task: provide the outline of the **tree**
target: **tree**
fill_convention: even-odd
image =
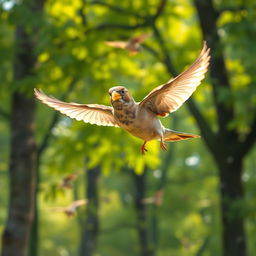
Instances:
[[[97,167],[92,169],[86,170],[86,193],[85,195],[88,201],[85,216],[83,223],[81,239],[80,244],[80,256],[90,256],[94,255],[97,247],[97,239],[99,230],[98,207],[99,209],[98,188],[98,180],[101,172],[100,167]]]
[[[11,121],[10,127],[12,136],[11,139],[10,168],[9,172],[10,178],[10,200],[8,221],[2,238],[3,243],[2,256],[15,255],[26,255],[27,247],[29,239],[30,228],[33,218],[33,206],[35,190],[35,174],[36,152],[36,146],[34,134],[35,125],[34,123],[35,101],[34,99],[17,90],[12,94]],[[14,80],[23,79],[31,75],[31,72],[35,64],[35,56],[31,50],[32,44],[32,40],[25,30],[24,26],[20,25],[16,29],[17,54],[15,59],[14,68]]]
[[[32,31],[28,33],[28,25],[24,20],[20,24],[16,24],[15,38],[16,44],[16,50],[13,67],[13,80],[20,86],[15,89],[12,95],[11,111],[10,115],[11,145],[9,174],[10,180],[10,198],[8,220],[2,237],[3,245],[2,256],[15,255],[26,255],[29,240],[31,224],[33,220],[34,212],[35,178],[36,153],[34,113],[35,115],[35,100],[25,92],[22,87],[22,83],[33,76],[33,70],[36,64],[35,43],[31,32],[38,32],[35,26],[31,26]],[[43,1],[31,2],[31,5],[22,4],[16,7],[18,11],[23,8],[32,13],[34,12],[40,15],[43,7]],[[30,93],[33,88],[29,87]]]

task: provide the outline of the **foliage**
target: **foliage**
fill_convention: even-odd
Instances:
[[[0,186],[2,190],[0,197],[0,234],[6,219],[8,204],[8,183],[9,123],[10,95],[18,88],[32,98],[32,87],[40,88],[59,99],[70,89],[66,101],[109,104],[108,88],[117,85],[126,85],[131,91],[137,101],[143,98],[152,88],[169,80],[170,77],[163,62],[164,57],[155,35],[146,41],[142,53],[131,57],[125,50],[111,48],[105,45],[105,41],[126,39],[145,32],[152,32],[150,26],[139,26],[135,29],[129,29],[138,24],[143,24],[143,16],[153,15],[158,7],[159,1],[122,1],[76,1],[52,0],[45,1],[44,12],[40,18],[29,11],[26,1],[9,1],[1,0],[0,5],[0,75],[1,79],[0,94]],[[102,170],[99,187],[100,199],[100,228],[97,255],[139,255],[139,246],[136,228],[136,214],[134,208],[134,185],[129,174],[123,169],[130,168],[140,175],[148,168],[147,196],[151,196],[156,192],[163,169],[164,152],[160,152],[158,142],[150,142],[146,156],[142,158],[139,149],[142,142],[119,129],[110,127],[99,127],[72,120],[61,115],[55,126],[49,130],[54,111],[39,103],[37,107],[37,139],[40,146],[46,134],[50,134],[50,140],[40,160],[40,185],[39,189],[40,237],[39,255],[76,255],[78,251],[84,208],[79,209],[77,216],[69,220],[64,214],[51,211],[54,206],[66,206],[73,200],[84,197],[84,183],[86,168],[90,169],[100,165]],[[157,251],[159,256],[172,255],[180,256],[199,255],[200,248],[206,243],[203,255],[221,255],[219,202],[217,169],[202,140],[191,140],[168,145],[168,150],[173,150],[172,160],[167,172],[163,204],[155,209],[152,205],[147,205],[148,226],[155,213],[158,219],[159,231],[157,242]],[[251,10],[249,2],[245,9],[240,11],[227,10],[222,12],[218,21],[218,31],[225,49],[225,60],[231,79],[232,91],[221,90],[218,95],[218,99],[226,104],[235,103],[235,119],[229,125],[229,129],[239,131],[242,137],[250,132],[250,124],[255,114],[256,76],[254,69],[255,52],[255,9]],[[158,19],[157,24],[165,39],[167,51],[171,54],[174,66],[180,71],[192,63],[198,54],[202,44],[201,34],[193,4],[188,0],[176,1],[169,1],[164,11]],[[35,30],[34,38],[36,45],[37,64],[30,77],[17,81],[13,81],[12,63],[15,52],[23,50],[15,48],[14,35],[14,27],[22,23],[28,31]],[[244,204],[248,236],[248,242],[251,255],[256,250],[255,235],[255,148],[246,159],[243,179],[247,191]],[[206,78],[193,96],[213,130],[217,130],[215,109],[213,103],[211,81]],[[177,129],[186,132],[199,133],[194,120],[184,106],[162,122],[168,127],[170,118],[178,118]],[[79,173],[75,186],[77,190],[60,190],[58,186],[65,175],[75,172]],[[216,1],[216,6],[220,9],[232,6],[233,1]],[[114,27],[113,24],[120,24],[120,28]],[[151,52],[158,52],[156,56]]]

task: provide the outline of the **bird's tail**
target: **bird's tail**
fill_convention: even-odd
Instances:
[[[180,132],[168,129],[165,129],[164,136],[164,141],[166,142],[170,142],[182,140],[193,138],[201,138],[199,137],[201,136],[192,134]]]

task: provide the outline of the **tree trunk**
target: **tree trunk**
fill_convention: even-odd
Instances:
[[[143,200],[146,196],[146,175],[147,169],[145,169],[143,174],[139,175],[132,171],[133,179],[134,179],[135,189],[136,192],[134,202],[137,215],[137,228],[140,244],[141,252],[141,256],[154,256],[154,252],[153,243],[151,247],[149,241],[149,227],[148,229],[146,206],[143,202]]]
[[[36,152],[36,146],[34,134],[34,121],[35,103],[34,98],[28,98],[22,93],[17,91],[12,94],[12,98],[10,130],[11,136],[11,143],[9,175],[10,181],[10,197],[7,223],[2,238],[2,256],[22,256],[26,255],[32,219],[33,219],[33,208],[35,189],[35,174]],[[14,64],[14,80],[18,80],[30,75],[35,62],[35,59],[31,50],[32,44],[31,38],[27,34],[23,26],[17,26],[16,33],[17,52]]]
[[[242,166],[244,151],[242,155],[237,153],[241,145],[237,131],[228,129],[229,123],[234,120],[234,105],[232,101],[228,104],[219,100],[218,96],[221,90],[225,90],[231,92],[231,86],[227,70],[225,64],[223,51],[218,31],[218,12],[215,10],[213,0],[206,1],[202,0],[193,0],[198,14],[203,36],[207,41],[212,51],[210,66],[210,75],[213,91],[214,102],[217,111],[218,131],[215,137],[215,141],[209,141],[208,137],[204,137],[215,159],[218,166],[220,179],[222,226],[223,232],[222,239],[224,256],[247,256],[246,239],[246,234],[244,228],[244,217],[241,211],[244,197],[242,178]]]
[[[80,246],[80,256],[90,256],[94,255],[96,248],[97,244],[98,230],[99,226],[98,213],[99,202],[98,201],[98,189],[97,185],[99,176],[101,171],[99,166],[95,168],[90,170],[86,170],[86,197],[88,201],[88,203],[86,207],[86,215],[84,223],[84,228],[82,234],[82,238]]]
[[[246,256],[246,235],[244,227],[243,204],[244,193],[243,189],[242,178],[242,164],[241,160],[236,161],[232,163],[228,158],[229,162],[219,164],[219,169],[221,197],[222,221],[223,243],[223,251],[225,256]]]

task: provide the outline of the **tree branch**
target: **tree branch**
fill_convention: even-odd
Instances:
[[[89,33],[93,31],[108,29],[117,29],[132,30],[149,26],[152,24],[154,24],[156,20],[161,14],[162,13],[167,2],[167,0],[160,0],[160,2],[155,14],[152,17],[151,15],[147,16],[143,16],[130,11],[110,4],[101,2],[102,1],[97,1],[89,2],[91,4],[95,4],[105,6],[114,11],[123,13],[128,15],[132,15],[138,18],[143,19],[143,22],[133,25],[120,24],[112,23],[104,23],[97,26],[93,28],[89,28],[86,32]]]
[[[154,20],[155,21],[162,13],[166,5],[167,1],[168,0],[160,0],[160,3],[155,14],[153,18]]]
[[[163,61],[166,66],[166,67],[168,71],[173,77],[177,76],[178,73],[177,73],[175,68],[173,64],[164,40],[160,32],[156,26],[157,25],[153,24],[152,27],[155,36],[158,41],[158,42],[163,53],[163,57],[164,55],[165,57]]]
[[[143,49],[144,49],[152,55],[157,59],[160,59],[159,53],[152,47],[145,43],[143,43]]]
[[[111,29],[117,29],[132,30],[148,26],[148,24],[146,23],[140,23],[133,25],[120,24],[110,23],[104,23],[92,28],[90,28],[86,30],[86,33],[94,32],[98,30]]]
[[[112,11],[119,13],[121,13],[127,15],[131,15],[138,18],[144,18],[143,16],[138,14],[139,13],[133,12],[130,10],[122,8],[118,6],[114,5],[104,2],[96,0],[92,1],[87,3],[91,5],[99,5],[107,7]]]
[[[217,137],[212,130],[200,111],[199,110],[194,101],[193,98],[191,98],[187,101],[187,105],[189,110],[192,114],[196,121],[200,129],[202,136],[204,139],[211,152],[215,152],[216,150],[216,137]]]
[[[86,0],[81,0],[82,5],[81,6],[78,10],[78,14],[81,18],[82,21],[82,25],[85,27],[87,23],[86,15],[84,14],[84,10],[86,7]]]

